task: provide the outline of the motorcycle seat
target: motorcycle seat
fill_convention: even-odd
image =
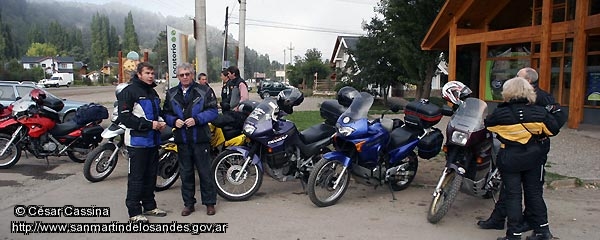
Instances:
[[[161,138],[161,143],[166,143],[172,136],[173,138],[172,129],[173,128],[167,127],[159,133],[161,133],[160,140]]]
[[[333,126],[322,123],[321,124],[315,125],[307,129],[300,132],[299,136],[302,142],[307,143],[312,143],[326,138],[331,136],[336,132],[336,128]]]
[[[411,128],[401,127],[393,130],[390,135],[391,137],[389,146],[393,147],[393,148],[404,145],[408,144],[408,143],[418,139],[418,132]]]
[[[80,127],[76,122],[72,121],[66,121],[68,122],[56,124],[55,127],[50,130],[49,133],[54,136],[62,136],[66,135],[70,133],[74,130],[80,128]]]

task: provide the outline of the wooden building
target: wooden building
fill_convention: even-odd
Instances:
[[[600,0],[447,0],[421,44],[422,49],[448,51],[449,80],[458,80],[470,86],[479,97],[492,105],[499,103],[501,98],[500,94],[503,82],[515,76],[520,68],[530,66],[539,71],[539,87],[550,92],[569,114],[568,128],[578,128],[581,123],[600,124]]]

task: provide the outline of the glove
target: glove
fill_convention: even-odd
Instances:
[[[545,107],[545,108],[548,112],[553,114],[557,112],[560,112],[561,110],[558,106],[553,104],[550,104]]]

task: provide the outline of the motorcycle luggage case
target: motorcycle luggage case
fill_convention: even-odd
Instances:
[[[82,141],[87,144],[96,143],[100,142],[102,140],[101,133],[102,133],[104,129],[102,126],[98,125],[94,125],[94,126],[87,127],[83,129],[82,130]]]
[[[47,98],[43,99],[43,105],[52,109],[58,112],[62,110],[64,106],[64,104],[62,100],[58,98],[54,97],[50,95],[46,95],[46,97]]]
[[[428,128],[433,126],[441,120],[442,116],[441,112],[441,108],[434,104],[428,102],[428,101],[425,102],[417,100],[411,102],[406,106],[404,110],[405,118],[405,122],[409,123],[410,122],[414,122],[414,117],[418,118],[421,126],[424,128]],[[413,117],[407,117],[412,115]]]
[[[335,125],[339,117],[346,109],[335,100],[325,100],[325,101],[321,103],[320,110],[320,115],[324,120],[325,118],[325,123],[329,125]]]
[[[433,131],[430,132],[425,136],[421,139],[417,145],[418,149],[418,157],[425,159],[430,159],[438,155],[442,147],[443,140],[444,138],[442,133],[438,128],[433,128]]]

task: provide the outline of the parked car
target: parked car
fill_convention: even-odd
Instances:
[[[286,83],[281,82],[277,81],[270,81],[264,80],[262,81],[261,81],[259,86],[258,89],[258,93],[262,99],[268,98],[272,96],[276,96],[283,90],[289,88],[293,88],[292,86]]]
[[[71,119],[75,116],[75,112],[79,106],[83,105],[88,104],[87,102],[75,101],[63,99],[55,96],[49,92],[37,86],[36,83],[28,81],[21,82],[15,81],[0,81],[0,102],[5,108],[15,101],[22,98],[29,98],[29,93],[34,89],[40,89],[44,90],[46,94],[63,100],[64,105],[63,109],[59,113],[60,119],[65,122]]]

